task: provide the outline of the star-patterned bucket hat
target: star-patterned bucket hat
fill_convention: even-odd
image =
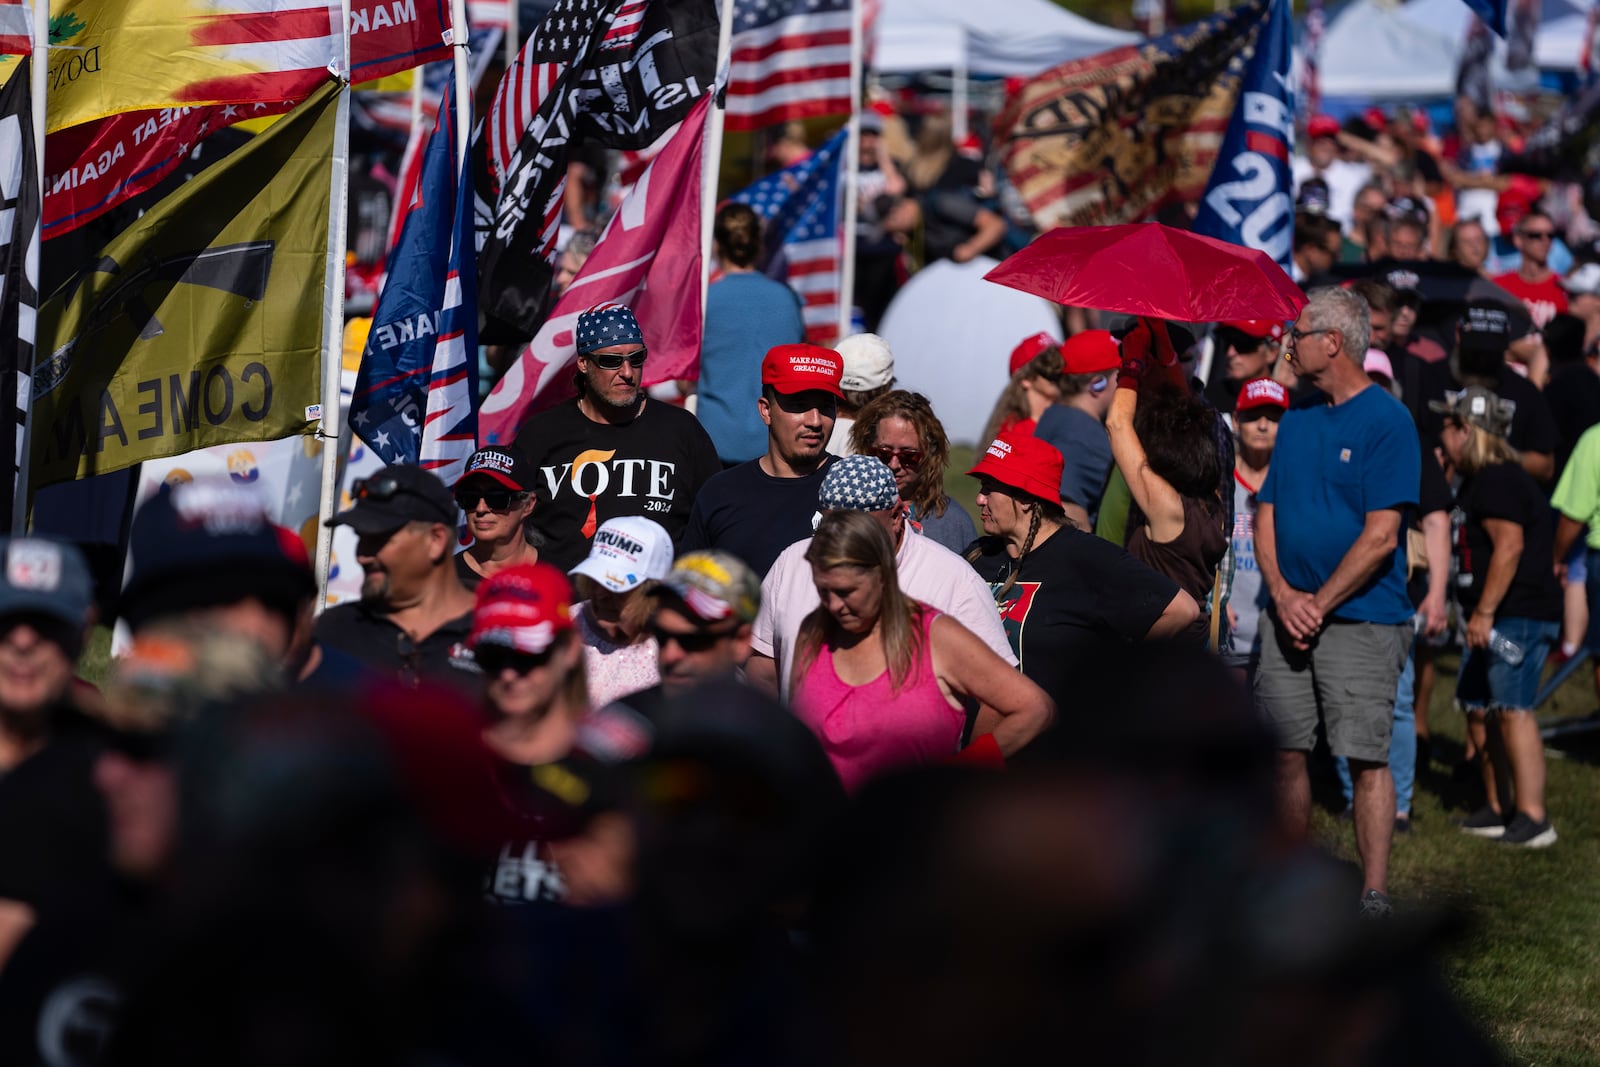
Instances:
[[[599,349],[618,345],[645,344],[637,319],[629,307],[616,303],[600,303],[579,314],[576,328],[576,351],[578,355],[586,355]]]
[[[841,458],[831,465],[819,489],[819,506],[824,510],[882,511],[892,509],[900,500],[893,471],[881,460],[874,456],[852,455]]]

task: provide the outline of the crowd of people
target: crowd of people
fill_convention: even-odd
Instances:
[[[357,533],[361,598],[321,611],[305,548],[244,484],[167,484],[133,518],[125,588],[97,593],[74,546],[30,536],[0,541],[0,1062],[24,1064],[366,1062],[479,1064],[538,1054],[571,1064],[1034,1061],[1071,1047],[1094,1059],[1202,1063],[1379,1062],[1422,1046],[1462,1064],[1494,1059],[1440,988],[1426,957],[1449,921],[1388,899],[1388,857],[1409,826],[1440,650],[1462,646],[1456,692],[1482,794],[1460,830],[1524,849],[1555,844],[1535,708],[1544,666],[1600,641],[1600,259],[1568,222],[1570,269],[1552,265],[1553,217],[1531,201],[1491,242],[1509,275],[1456,286],[1482,220],[1429,213],[1428,149],[1395,117],[1374,140],[1316,118],[1299,178],[1294,260],[1308,300],[1294,322],[1251,316],[1198,326],[1077,309],[1068,337],[1020,337],[972,468],[951,471],[952,441],[927,398],[899,386],[890,345],[868,332],[826,347],[805,342],[794,294],[758,273],[760,226],[748,209],[723,209],[697,411],[642,389],[650,353],[631,309],[603,303],[578,318],[573,399],[533,416],[509,445],[479,449],[452,486],[420,467],[389,466],[360,482],[334,522]],[[879,256],[917,226],[942,254],[968,259],[1003,239],[1005,219],[952,195],[979,181],[943,126],[926,124],[915,166],[897,164],[869,121],[861,143],[877,174]],[[1313,847],[1311,785],[1329,755],[1345,779],[1358,871]],[[126,623],[132,641],[97,687],[73,674],[103,607]]]

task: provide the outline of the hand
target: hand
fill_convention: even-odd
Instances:
[[[971,261],[977,254],[970,245],[969,243],[962,243],[954,248],[951,253],[951,260],[957,263],[965,263]]]
[[[1556,560],[1553,566],[1554,574],[1558,584],[1566,585],[1568,572],[1568,566],[1563,560]]]
[[[1304,648],[1323,626],[1324,622],[1323,614],[1312,594],[1286,587],[1281,594],[1273,597],[1279,620],[1299,647]]]
[[[1423,632],[1428,638],[1437,637],[1445,631],[1448,623],[1448,612],[1445,597],[1441,593],[1438,597],[1430,596],[1426,597],[1421,606],[1424,622]]]
[[[1174,348],[1164,320],[1146,318],[1141,320],[1150,333],[1157,363],[1164,367],[1170,367],[1178,363],[1178,355]]]
[[[1142,319],[1122,339],[1121,346],[1122,362],[1117,384],[1118,389],[1138,390],[1147,367],[1152,340],[1147,320]]]
[[[1489,643],[1490,635],[1494,622],[1494,615],[1479,611],[1473,613],[1469,621],[1467,629],[1466,640],[1469,647],[1479,649],[1486,649]]]
[[[1236,630],[1238,625],[1238,615],[1231,601],[1226,607],[1227,617],[1230,630]]]

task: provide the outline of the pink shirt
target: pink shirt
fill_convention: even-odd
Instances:
[[[595,624],[590,614],[589,602],[585,601],[574,606],[573,612],[584,646],[586,676],[591,707],[600,708],[620,698],[653,686],[659,683],[658,644],[652,636],[628,645],[617,645],[608,640]]]
[[[932,664],[930,628],[939,612],[926,606],[918,615],[923,637],[921,655],[904,687],[894,690],[888,669],[868,683],[856,687],[841,681],[835,670],[831,652],[824,644],[807,673],[794,686],[793,710],[820,740],[847,792],[854,793],[869,780],[897,767],[945,762],[957,752],[965,722],[964,711],[951,706],[939,686]]]

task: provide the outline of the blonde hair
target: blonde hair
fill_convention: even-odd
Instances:
[[[901,592],[898,581],[893,545],[882,525],[869,514],[857,511],[831,511],[824,515],[803,557],[816,568],[827,570],[845,566],[876,574],[882,585],[880,613],[876,623],[894,691],[898,691],[908,682],[923,655],[923,635],[920,623],[921,606]],[[837,623],[821,604],[801,621],[792,671],[797,679],[811,667],[823,643],[837,638]]]
[[[624,600],[617,619],[625,633],[634,641],[638,640],[649,623],[654,609],[651,591],[660,583],[655,579],[645,579],[640,584],[620,595]],[[593,601],[596,593],[604,587],[587,575],[578,574],[572,578],[577,601]]]
[[[1521,454],[1503,437],[1489,432],[1471,423],[1455,420],[1467,434],[1457,466],[1465,474],[1475,474],[1489,466],[1506,463],[1521,464]]]

